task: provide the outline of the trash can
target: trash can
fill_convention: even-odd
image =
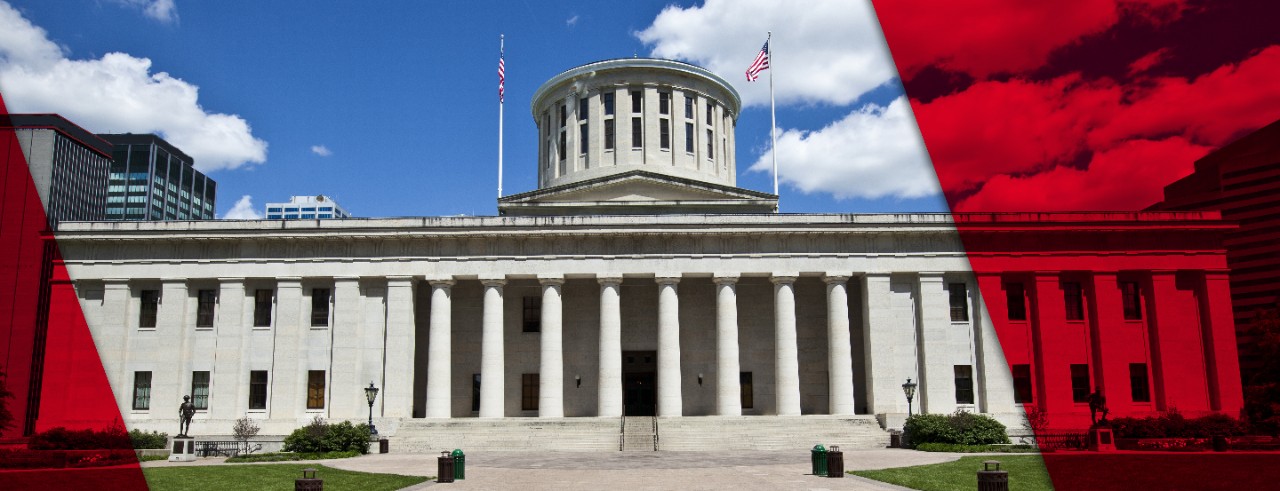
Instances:
[[[460,480],[465,478],[465,455],[461,449],[454,449],[451,456],[454,460],[454,478]]]
[[[323,480],[317,478],[317,470],[313,468],[307,468],[302,470],[303,478],[295,480],[295,491],[323,491]]]
[[[380,438],[379,441],[379,454],[385,454],[389,453],[389,440],[386,438]]]
[[[902,437],[901,433],[896,432],[892,432],[890,435],[890,448],[902,448]]]
[[[827,450],[822,444],[816,444],[811,451],[811,458],[812,474],[821,476],[827,474],[827,461],[826,456]]]
[[[844,478],[843,453],[837,445],[831,445],[826,452],[827,457],[826,461],[827,472],[826,476],[830,478]]]
[[[978,491],[1009,491],[1008,472],[1000,469],[1000,461],[983,461],[984,469],[977,472],[977,487]]]
[[[1213,451],[1218,452],[1223,452],[1227,451],[1228,447],[1228,443],[1226,437],[1222,435],[1216,435],[1212,437],[1212,447]]]
[[[448,451],[442,451],[442,453],[438,460],[437,483],[450,483],[454,482],[454,460]]]

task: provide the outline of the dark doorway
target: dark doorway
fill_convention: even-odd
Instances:
[[[656,351],[625,351],[623,355],[624,401],[624,414],[628,416],[656,416]]]

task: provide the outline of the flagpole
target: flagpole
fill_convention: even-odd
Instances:
[[[500,94],[498,136],[498,199],[503,196],[502,190],[503,176],[503,129],[504,107],[504,95]],[[503,59],[504,53],[504,44],[505,36],[500,33],[500,62],[505,63]]]
[[[771,31],[769,31],[767,41],[769,48],[768,59],[769,67],[770,95],[771,111],[771,129],[773,177],[774,192],[775,196],[779,195],[778,172],[776,142],[776,117],[773,78],[772,74],[774,71],[774,58],[775,46],[771,41]]]

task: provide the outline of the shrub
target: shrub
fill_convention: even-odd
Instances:
[[[1208,438],[1216,435],[1235,436],[1246,434],[1248,430],[1247,424],[1224,414],[1214,414],[1192,419],[1187,419],[1175,410],[1167,412],[1161,415],[1142,418],[1119,418],[1110,421],[1113,431],[1118,438]]]
[[[130,431],[128,434],[134,449],[163,449],[167,447],[168,439],[168,434],[154,431],[149,432],[145,432],[136,429]]]
[[[260,462],[275,462],[288,461],[311,460],[338,459],[355,457],[362,454],[357,451],[348,451],[344,452],[308,453],[268,453],[252,455],[239,455],[227,459],[226,462],[231,463]]]
[[[910,434],[909,443],[914,446],[927,443],[938,443],[968,445],[1004,444],[1009,442],[1005,426],[992,418],[983,415],[959,411],[950,415],[929,414],[914,415],[907,420],[904,429]]]
[[[252,438],[257,435],[260,430],[260,426],[246,416],[238,419],[233,426],[233,434],[235,439],[240,442],[241,453],[249,453],[249,445],[248,441]]]
[[[354,425],[346,421],[336,424],[328,424],[321,418],[317,416],[311,423],[294,431],[285,439],[283,448],[286,452],[309,453],[344,452],[354,451],[363,454],[368,452],[368,445],[370,437],[370,430],[367,424]]]
[[[931,452],[979,453],[1033,453],[1038,451],[1036,447],[1031,445],[968,445],[941,443],[924,443],[916,446],[916,450]]]
[[[114,425],[102,430],[87,429],[79,430],[70,430],[64,427],[56,427],[34,435],[28,440],[28,448],[35,450],[82,450],[105,449],[133,449],[129,434],[120,427]]]

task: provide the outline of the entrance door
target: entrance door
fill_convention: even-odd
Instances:
[[[625,351],[623,355],[624,414],[628,416],[656,416],[656,351]]]

